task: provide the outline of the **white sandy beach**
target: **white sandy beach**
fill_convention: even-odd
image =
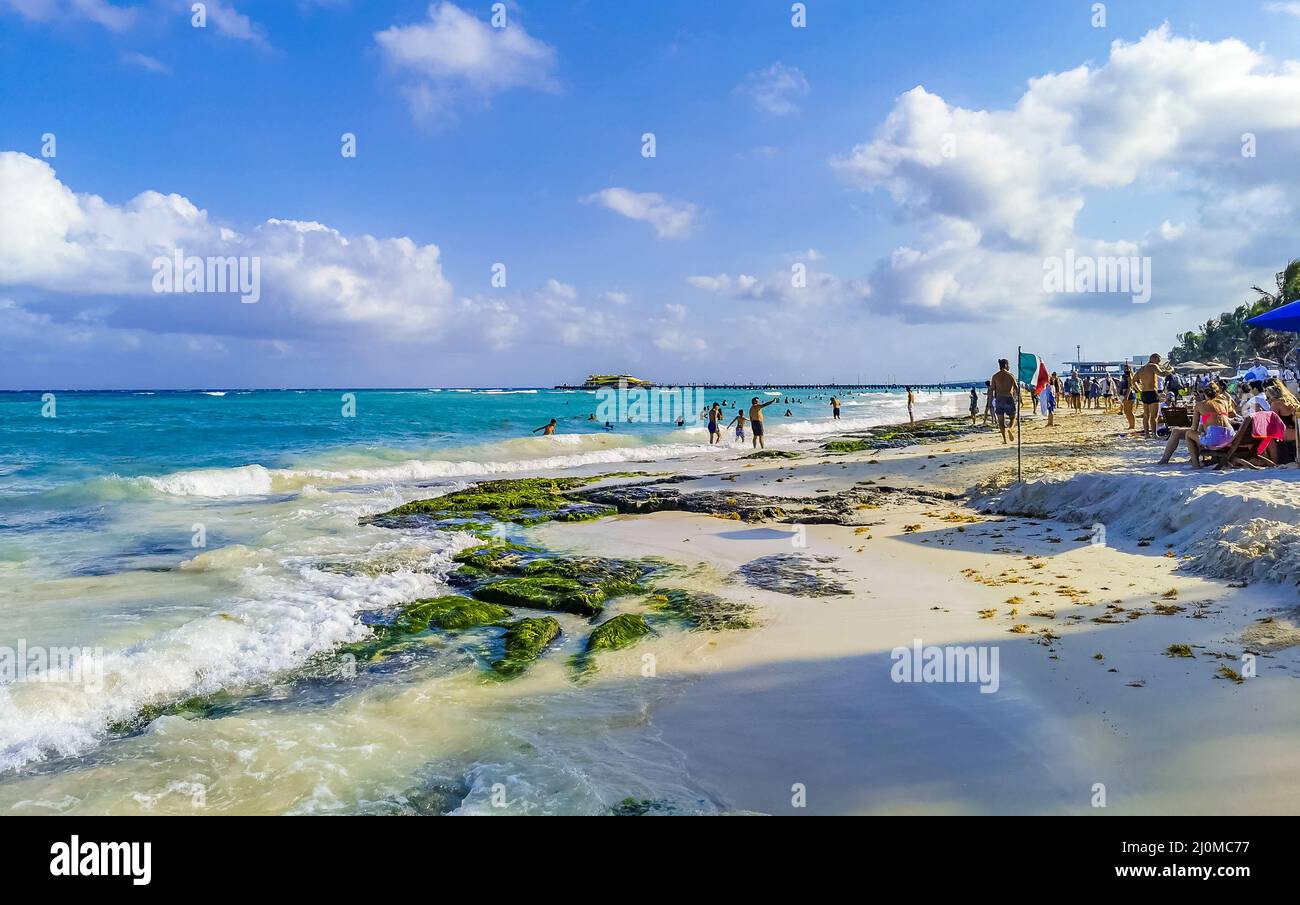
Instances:
[[[1300,472],[1192,474],[1182,465],[1154,467],[1160,447],[1133,438],[1115,439],[1121,419],[1084,412],[1052,430],[1031,423],[1024,453],[1028,484],[965,506],[918,503],[871,511],[869,531],[835,525],[808,526],[803,554],[832,558],[853,596],[809,599],[759,591],[727,579],[745,561],[792,550],[794,528],[743,524],[671,512],[542,529],[547,544],[613,555],[641,551],[698,564],[700,585],[760,603],[766,623],[760,632],[717,635],[677,667],[702,674],[689,691],[647,716],[650,729],[681,752],[687,769],[736,809],[793,814],[791,786],[805,784],[808,813],[1089,813],[1096,783],[1105,784],[1107,813],[1290,813],[1300,808],[1295,750],[1300,737],[1296,598],[1291,586],[1262,579],[1290,576],[1293,526],[1256,534],[1271,550],[1237,547],[1247,514],[1273,515],[1300,502]],[[697,486],[797,496],[842,489],[861,481],[951,489],[998,485],[1014,478],[1015,454],[993,432],[942,444],[742,467],[735,483],[706,479]],[[936,645],[997,645],[1002,685],[994,694],[980,694],[974,685],[893,683],[890,650],[917,640]],[[1218,676],[1221,664],[1240,672],[1245,651],[1258,652],[1258,676],[1239,684]],[[1001,499],[1008,508],[1056,514],[1057,519],[975,515]],[[641,664],[636,648],[621,655],[630,682]],[[1166,656],[1171,644],[1190,644],[1192,659]],[[1261,578],[1246,588],[1229,587],[1228,578]],[[1106,524],[1105,544],[1091,543],[1098,522]],[[1170,616],[1155,613],[1157,604],[1181,608]]]
[[[1295,750],[1300,737],[1300,635],[1293,582],[1300,470],[1191,474],[1184,465],[1152,466],[1161,448],[1121,432],[1119,416],[1065,415],[1053,430],[1031,423],[1024,446],[1025,484],[1014,486],[1016,453],[987,431],[917,446],[832,455],[772,428],[775,446],[802,451],[797,459],[744,461],[741,450],[622,466],[692,478],[669,485],[684,493],[723,491],[797,500],[868,486],[945,491],[963,498],[942,500],[895,494],[858,509],[852,525],[755,522],[670,511],[526,528],[525,539],[555,551],[661,559],[678,567],[665,585],[709,592],[757,606],[760,627],[737,631],[661,631],[626,649],[600,654],[598,671],[578,682],[567,662],[590,627],[581,617],[558,613],[564,634],[556,646],[517,681],[486,683],[463,644],[448,636],[430,638],[424,667],[318,686],[285,686],[252,706],[210,720],[161,715],[144,732],[0,782],[0,811],[11,813],[605,813],[627,797],[676,813],[971,813],[1250,814],[1300,811]],[[440,563],[434,571],[353,580],[310,605],[336,608],[342,638],[356,637],[353,610],[436,593],[452,564],[414,535],[367,527],[352,541],[316,539],[308,549],[400,553]],[[894,682],[891,650],[920,644],[997,650],[996,691],[982,693],[977,682]],[[755,587],[737,570],[779,554],[804,558],[848,593],[809,598]],[[430,494],[415,484],[372,498],[343,494],[334,522],[354,533],[356,516]],[[181,569],[199,576],[233,556],[255,575],[267,567],[255,552],[235,545],[198,555]],[[1245,653],[1256,653],[1256,675],[1239,683],[1221,675],[1222,666],[1248,676]],[[642,611],[644,600],[615,599],[607,613]],[[611,468],[598,462],[549,474],[602,474]],[[1167,656],[1170,645],[1188,645],[1189,658]],[[226,624],[256,625],[254,611]]]

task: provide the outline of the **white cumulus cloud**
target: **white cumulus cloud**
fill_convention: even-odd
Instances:
[[[1175,37],[1165,25],[1134,43],[1114,41],[1107,61],[1031,79],[1024,94],[1009,109],[973,110],[954,105],[919,86],[901,95],[871,140],[832,160],[832,165],[859,188],[884,190],[919,230],[919,247],[902,246],[878,265],[871,279],[877,306],[910,318],[979,317],[1042,305],[1043,258],[1065,254],[1102,255],[1122,246],[1153,258],[1157,294],[1207,286],[1204,272],[1186,281],[1186,255],[1213,234],[1218,243],[1216,283],[1227,287],[1242,276],[1232,258],[1270,225],[1267,217],[1231,235],[1206,211],[1220,198],[1271,185],[1284,186],[1293,198],[1300,180],[1289,164],[1300,148],[1300,63],[1273,61],[1235,39],[1212,42]],[[1161,214],[1137,236],[1089,236],[1078,231],[1079,217],[1090,197],[1114,194],[1126,199],[1161,188],[1197,200],[1202,216],[1178,231],[1160,227]],[[1263,150],[1253,157],[1241,153],[1247,135]]]
[[[445,111],[465,95],[484,101],[507,89],[526,88],[554,91],[559,87],[554,72],[558,55],[553,47],[531,36],[511,18],[505,28],[497,28],[448,1],[429,6],[427,21],[406,25],[395,25],[374,35],[384,60],[396,71],[409,78],[406,88],[413,112],[422,116]]]
[[[144,191],[119,207],[94,194],[79,194],[60,181],[48,163],[17,152],[0,152],[0,247],[0,285],[41,290],[67,297],[67,305],[52,297],[47,300],[52,309],[112,308],[116,323],[164,331],[203,312],[201,331],[279,335],[332,327],[365,328],[385,335],[435,337],[463,313],[453,302],[453,289],[443,274],[438,246],[420,245],[408,238],[349,237],[323,224],[271,218],[244,234],[218,224],[183,195]],[[259,258],[263,299],[256,305],[240,305],[237,298],[211,298],[202,303],[153,294],[154,260],[171,257],[178,249],[186,255]]]
[[[610,187],[585,197],[584,202],[598,204],[627,218],[650,223],[659,238],[682,239],[693,233],[698,225],[699,210],[695,204],[686,202],[671,202],[659,194],[646,192],[640,193],[622,187]]]

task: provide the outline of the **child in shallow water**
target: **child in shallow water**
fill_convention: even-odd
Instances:
[[[735,425],[735,439],[741,442],[745,441],[745,430],[744,426],[747,420],[742,412],[738,412],[736,417],[727,426]]]

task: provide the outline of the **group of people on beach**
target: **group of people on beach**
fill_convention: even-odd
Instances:
[[[1112,412],[1117,401],[1131,431],[1136,429],[1136,411],[1141,408],[1143,423],[1143,435],[1149,437],[1155,435],[1161,404],[1161,383],[1177,377],[1161,370],[1161,356],[1153,353],[1146,363],[1135,371],[1126,363],[1118,376],[1110,374],[1087,376],[1072,372],[1063,378],[1058,372],[1051,372],[1040,393],[1032,388],[1024,388],[1031,399],[1031,410],[1042,410],[1047,418],[1046,427],[1054,426],[1055,411],[1062,399],[1071,410],[1099,409],[1107,413]],[[1014,427],[1021,409],[1021,384],[1011,371],[1008,359],[999,359],[997,372],[986,382],[986,402],[984,424],[996,419],[1004,443],[1015,440]],[[977,418],[978,395],[972,387],[970,415],[973,425]]]
[[[748,410],[748,417],[738,408],[735,416],[725,426],[734,428],[735,439],[743,444],[745,440],[745,425],[749,424],[752,436],[752,444],[755,449],[765,448],[764,429],[764,409],[783,400],[779,396],[762,403],[758,397],[753,397]],[[709,445],[721,444],[723,437],[723,406],[715,401],[707,412]],[[790,416],[791,412],[788,408],[785,415]]]
[[[1300,403],[1285,378],[1264,373],[1262,379],[1238,380],[1235,388],[1219,378],[1198,379],[1163,406],[1162,419],[1168,432],[1166,445],[1159,464],[1168,464],[1181,443],[1187,445],[1191,468],[1201,468],[1205,455],[1216,461],[1216,468],[1245,467],[1258,468],[1297,462],[1296,418]]]
[[[1260,366],[1231,381],[1209,375],[1185,376],[1166,366],[1158,353],[1136,368],[1126,362],[1118,373],[1051,373],[1041,387],[1022,386],[1007,359],[999,359],[997,371],[985,382],[983,424],[996,423],[1004,444],[1015,441],[1027,395],[1030,411],[1041,410],[1046,417],[1046,427],[1053,427],[1056,410],[1061,403],[1073,411],[1096,410],[1108,415],[1118,407],[1130,430],[1136,433],[1140,414],[1142,438],[1158,437],[1167,441],[1160,464],[1167,464],[1180,445],[1186,444],[1194,467],[1201,467],[1203,455],[1219,455],[1221,467],[1228,464],[1260,467],[1297,461],[1296,420],[1300,410],[1294,372],[1288,370],[1274,376]],[[714,402],[699,415],[707,425],[710,446],[722,444],[725,430],[734,429],[734,439],[743,445],[748,436],[754,449],[765,449],[765,409],[775,404],[804,401],[777,395],[765,402],[754,396],[746,410],[737,402]],[[971,387],[969,413],[972,425],[979,423],[980,395],[978,387]],[[909,422],[915,423],[915,394],[911,386],[905,387]],[[840,420],[843,400],[832,394],[829,402],[832,420]],[[532,432],[554,435],[558,421],[554,418]],[[725,409],[735,406],[735,415],[727,421]]]
[[[1131,431],[1136,433],[1141,415],[1141,437],[1167,439],[1159,464],[1167,464],[1180,445],[1186,443],[1193,468],[1202,467],[1203,457],[1218,458],[1218,466],[1263,467],[1297,461],[1296,418],[1300,411],[1295,372],[1288,370],[1275,375],[1258,365],[1232,381],[1205,373],[1198,377],[1186,376],[1166,366],[1159,354],[1151,354],[1146,363],[1135,368],[1126,363],[1118,374],[1085,375],[1051,373],[1039,392],[1020,384],[1006,359],[1000,359],[998,370],[986,383],[984,422],[996,421],[1004,443],[1013,442],[1024,395],[1029,395],[1031,410],[1040,410],[1047,416],[1046,427],[1052,427],[1059,399],[1077,413],[1089,408],[1111,413],[1117,404]],[[970,419],[974,425],[978,417],[979,393],[971,388]]]
[[[747,417],[743,411],[738,409],[735,416],[724,427],[734,427],[734,438],[742,444],[745,440],[747,423],[752,435],[752,444],[755,449],[765,449],[764,418],[764,409],[779,402],[792,402],[796,400],[778,396],[762,403],[757,396],[752,398]],[[720,444],[723,439],[723,425],[725,401],[715,402],[701,414],[701,420],[706,420],[710,445]],[[544,436],[554,436],[558,425],[557,419],[551,418],[549,422],[532,430],[533,434],[540,433]],[[832,406],[835,419],[839,417],[839,400],[832,396]],[[788,408],[784,414],[790,418],[794,413]],[[682,428],[685,419],[678,419],[677,426]],[[597,420],[594,412],[587,420]],[[613,429],[607,421],[606,430]]]
[[[745,443],[747,426],[749,430],[753,449],[765,449],[765,431],[764,410],[775,403],[797,404],[804,403],[804,399],[777,395],[764,403],[757,397],[753,397],[746,413],[738,402],[725,400],[714,402],[700,414],[700,421],[706,422],[710,445],[718,445],[723,442],[725,429],[734,428],[734,439],[741,443]],[[549,422],[532,430],[532,434],[555,435],[558,425],[557,419],[551,418]],[[829,400],[832,420],[840,420],[843,400],[832,394]],[[915,394],[911,386],[905,387],[909,420],[914,421]],[[734,417],[724,423],[725,411],[729,406],[737,409]],[[787,408],[784,413],[784,417],[793,417],[793,409]],[[587,421],[598,421],[597,416],[593,413],[588,416]],[[686,419],[679,418],[675,425],[683,427]],[[603,428],[608,431],[613,429],[612,423],[606,422]],[[819,394],[816,399],[825,399]]]

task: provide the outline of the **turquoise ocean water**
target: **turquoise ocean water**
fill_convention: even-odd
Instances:
[[[365,637],[367,616],[415,599],[445,592],[451,554],[475,541],[455,532],[401,532],[357,525],[360,517],[488,477],[641,468],[628,463],[733,459],[749,449],[734,442],[710,448],[702,422],[604,425],[587,420],[598,402],[593,392],[528,389],[448,390],[260,391],[56,393],[54,418],[39,393],[0,393],[0,668],[8,652],[9,674],[0,669],[0,813],[148,810],[166,791],[243,775],[235,750],[278,756],[276,738],[309,747],[322,725],[342,732],[360,684],[276,687],[277,679],[342,644]],[[232,782],[222,809],[245,812],[362,811],[391,791],[349,755],[317,753],[267,765],[261,775],[281,776],[276,792]],[[761,395],[782,400],[768,409],[770,446],[792,446],[848,429],[906,420],[901,393],[846,393],[841,424],[830,423],[829,393],[774,388]],[[107,728],[148,708],[197,695],[251,688],[272,689],[249,720],[159,721],[140,737],[116,738]],[[479,700],[472,691],[423,740],[429,750],[456,738],[461,778],[482,762],[463,753],[508,744],[510,720],[468,741],[454,725]],[[16,650],[86,650],[82,666],[96,681],[36,681],[12,669]],[[963,413],[966,396],[922,394],[917,414]],[[450,648],[419,668],[464,672],[463,652]],[[535,762],[539,789],[573,769]],[[397,568],[348,571],[331,564],[401,560]],[[568,788],[539,791],[540,798],[571,796],[569,810],[583,810],[582,795]],[[748,404],[749,391],[719,391],[708,398]],[[553,417],[559,422],[556,437],[530,433]],[[352,780],[326,779],[350,768]]]

